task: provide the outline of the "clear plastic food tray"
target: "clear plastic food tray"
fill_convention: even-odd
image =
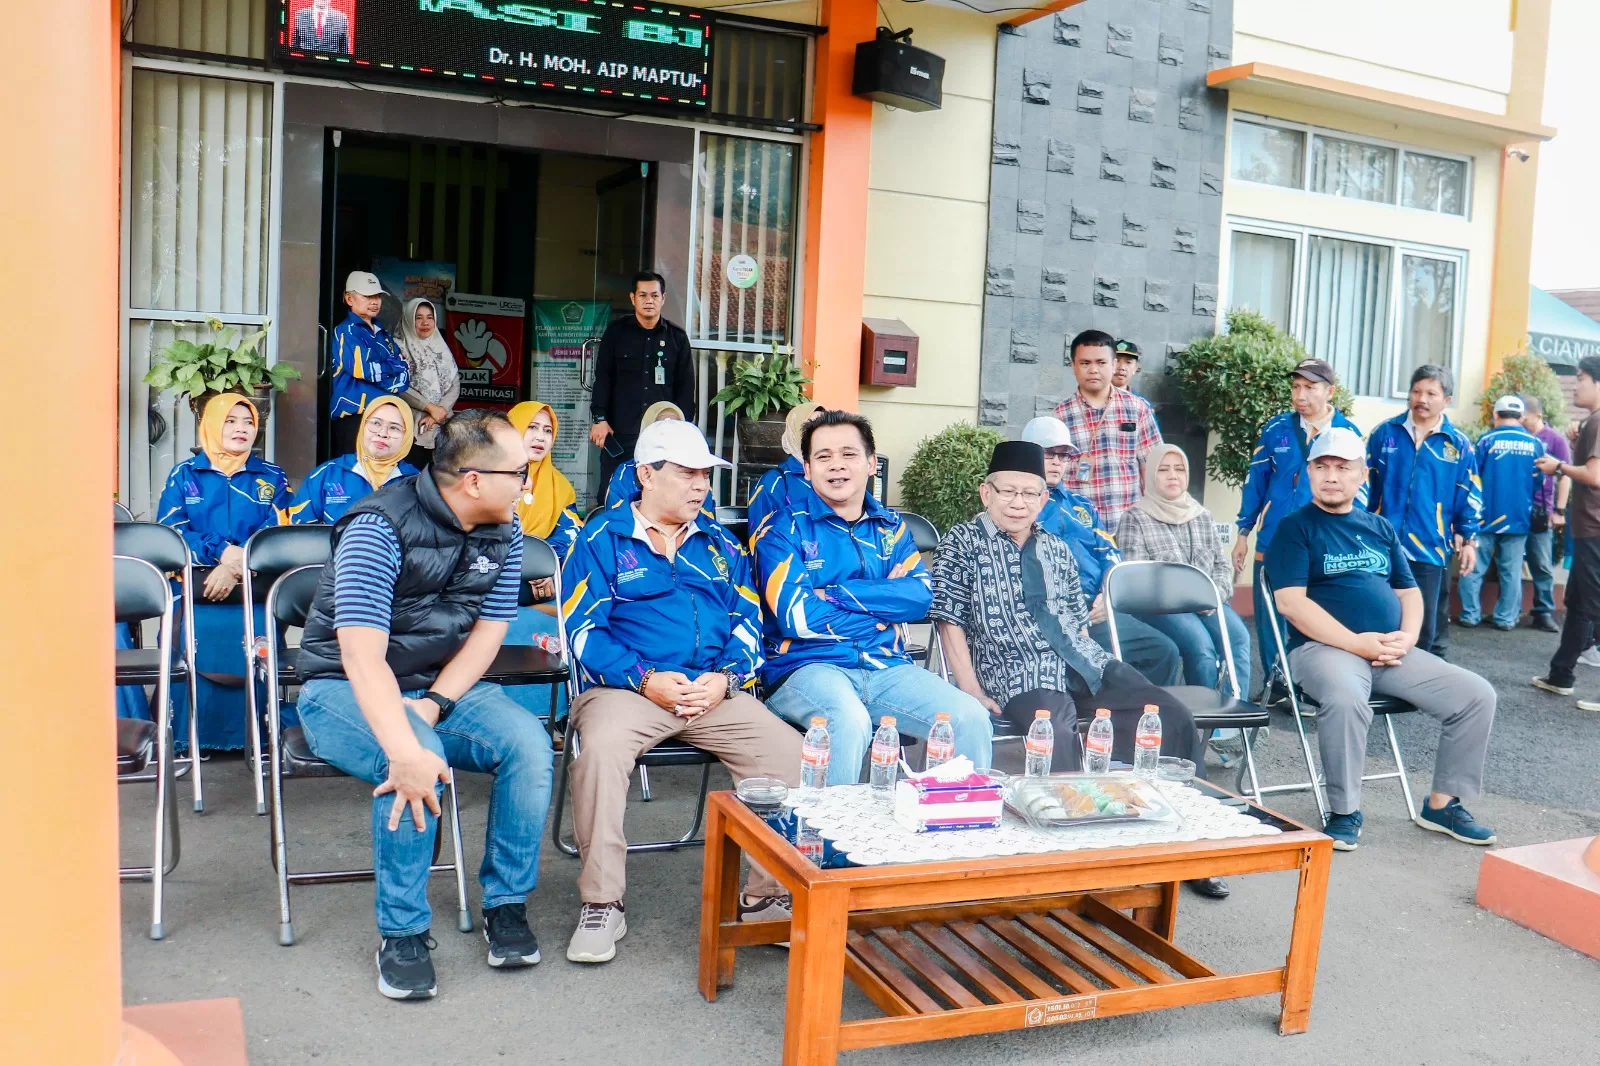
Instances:
[[[1097,775],[1080,773],[1051,775],[1046,777],[1012,777],[1005,783],[1004,794],[1006,806],[1034,827],[1041,829],[1151,822],[1176,822],[1182,819],[1155,786],[1131,774],[1122,773]]]

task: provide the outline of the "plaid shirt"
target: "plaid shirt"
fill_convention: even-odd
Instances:
[[[1142,493],[1141,463],[1162,438],[1150,403],[1130,392],[1113,386],[1106,405],[1097,411],[1077,392],[1057,407],[1055,414],[1068,426],[1082,453],[1076,462],[1069,462],[1063,481],[1071,490],[1090,498],[1107,528],[1114,528],[1121,515]]]

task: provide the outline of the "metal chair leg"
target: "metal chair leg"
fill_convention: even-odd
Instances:
[[[1417,821],[1418,811],[1405,769],[1402,752],[1394,729],[1392,715],[1383,715],[1387,737],[1393,755],[1408,813],[1412,821]]]
[[[555,783],[554,810],[550,818],[554,842],[559,850],[568,856],[577,857],[581,853],[575,842],[564,838],[562,834],[562,825],[568,788],[570,764],[578,744],[576,731],[569,727],[563,749],[559,772]]]
[[[162,708],[158,715],[157,730],[156,813],[151,871],[152,891],[152,919],[148,936],[153,940],[164,939],[164,891],[166,874],[176,867],[178,831],[175,815],[175,780],[172,773],[170,692],[166,683],[158,685],[158,702]],[[175,851],[169,867],[167,858],[167,835],[171,832]]]
[[[454,869],[458,894],[458,930],[463,933],[470,933],[474,929],[469,910],[457,789],[453,780],[448,787],[449,797],[449,812],[454,858]]]
[[[1327,801],[1323,790],[1322,779],[1315,762],[1300,710],[1299,700],[1290,685],[1289,704],[1290,714],[1295,724],[1302,752],[1308,771],[1311,788],[1321,819],[1326,822],[1328,815]]]
[[[641,792],[641,798],[642,802],[651,802],[653,798],[650,785],[648,768],[640,764],[637,768],[640,776]]]
[[[185,637],[185,659],[187,667],[186,683],[189,695],[189,753],[192,777],[193,809],[196,813],[204,813],[204,804],[198,726],[198,681],[197,658],[192,609],[192,602],[188,597],[189,589],[186,584],[184,597]]]
[[[256,698],[256,662],[253,648],[247,646],[246,653],[250,660],[246,674],[247,712],[247,729],[248,761],[251,768],[256,800],[256,815],[261,816],[267,813],[265,794],[264,768],[261,757],[262,742],[258,702]]]
[[[281,946],[293,946],[294,938],[291,911],[282,782],[282,759],[280,735],[280,719],[275,707],[276,685],[269,682],[269,699],[274,700],[274,706],[269,707],[270,779],[270,815],[269,819],[273,865],[276,873],[280,912],[279,942]]]
[[[1257,730],[1253,728],[1241,731],[1245,755],[1245,762],[1251,786],[1251,794],[1258,805],[1264,804],[1253,754],[1254,739]]]

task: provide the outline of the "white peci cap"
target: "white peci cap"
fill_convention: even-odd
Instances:
[[[654,422],[641,431],[634,449],[634,457],[639,464],[646,465],[667,461],[691,470],[706,470],[716,467],[732,467],[731,463],[718,457],[711,452],[701,431],[694,423],[671,419]]]
[[[1024,427],[1021,439],[1047,450],[1051,448],[1066,447],[1079,450],[1072,437],[1069,427],[1059,418],[1047,415],[1033,418]]]
[[[1365,461],[1365,449],[1362,441],[1358,434],[1346,427],[1333,427],[1318,435],[1311,445],[1308,456],[1308,462],[1330,456],[1352,461]]]

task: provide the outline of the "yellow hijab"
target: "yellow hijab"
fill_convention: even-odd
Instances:
[[[362,416],[361,426],[358,431],[356,451],[359,462],[371,481],[374,489],[381,488],[389,480],[391,473],[407,456],[411,450],[415,439],[415,422],[411,409],[404,401],[393,395],[384,395],[370,402]],[[368,452],[365,441],[365,423],[377,409],[385,405],[392,406],[398,411],[405,428],[401,443],[388,458],[379,458]]]
[[[640,430],[670,415],[678,420],[684,420],[684,415],[678,405],[669,401],[657,401],[646,408],[640,420]]]
[[[552,447],[540,461],[529,463],[524,495],[517,500],[516,513],[524,533],[544,538],[554,530],[562,512],[576,503],[576,495],[572,484],[556,467],[552,460],[554,440]],[[506,416],[519,434],[525,434],[530,424],[541,410],[549,412],[553,433],[559,429],[558,419],[550,405],[536,401],[526,401],[513,406]]]
[[[198,427],[199,444],[212,466],[227,477],[231,477],[245,466],[251,453],[236,454],[226,451],[223,444],[223,424],[235,406],[242,405],[248,407],[259,434],[260,428],[260,415],[254,404],[244,396],[232,393],[222,393],[211,398],[207,403]]]

